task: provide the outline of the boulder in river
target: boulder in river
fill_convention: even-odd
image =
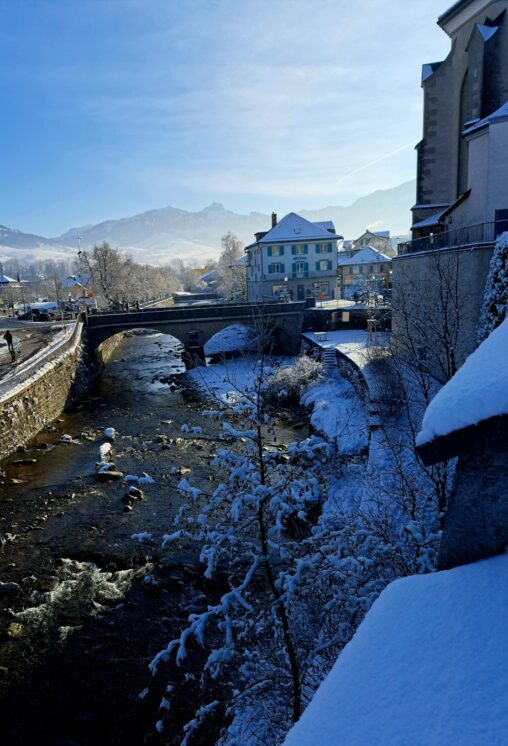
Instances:
[[[98,471],[97,476],[98,481],[102,482],[113,481],[117,480],[122,479],[124,475],[122,472],[113,470],[107,470],[103,471]]]
[[[0,594],[9,593],[11,593],[17,591],[20,587],[18,583],[14,582],[0,582]]]

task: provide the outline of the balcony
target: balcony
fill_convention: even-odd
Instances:
[[[508,220],[499,220],[499,221],[460,227],[449,231],[438,233],[412,240],[398,245],[398,255],[452,248],[482,245],[494,244],[498,236],[508,229]]]
[[[309,277],[309,272],[308,270],[306,271],[293,271],[291,274],[291,278],[294,279],[304,279]]]

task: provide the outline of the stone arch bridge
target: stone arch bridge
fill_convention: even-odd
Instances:
[[[94,314],[88,317],[87,335],[93,348],[97,348],[101,344],[114,335],[134,328],[147,328],[171,335],[178,339],[190,354],[195,354],[215,334],[233,324],[239,323],[249,326],[262,325],[271,331],[277,348],[282,354],[295,355],[299,351],[305,304],[304,302],[257,304],[246,303],[232,304],[216,304],[141,310],[133,312]]]

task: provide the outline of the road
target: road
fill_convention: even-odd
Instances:
[[[21,344],[21,348],[18,354],[17,365],[32,357],[48,345],[53,337],[62,330],[62,322],[36,322],[18,321],[11,318],[0,319],[0,380],[13,370],[9,352],[4,342],[3,335],[8,328],[11,331],[15,340],[18,338]]]

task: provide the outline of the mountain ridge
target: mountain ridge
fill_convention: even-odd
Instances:
[[[24,254],[54,249],[58,252],[70,253],[76,250],[77,236],[81,239],[82,248],[91,248],[94,244],[106,241],[115,247],[131,252],[136,260],[145,263],[160,264],[176,258],[203,263],[206,259],[219,257],[221,237],[230,230],[245,243],[252,242],[254,232],[270,229],[271,216],[258,211],[242,214],[227,209],[222,203],[213,202],[201,210],[193,212],[169,205],[122,218],[72,228],[57,237],[47,238],[0,226],[0,260],[3,249],[19,249]],[[367,228],[374,230],[391,230],[392,235],[407,233],[410,221],[409,210],[413,200],[415,181],[409,181],[389,189],[378,190],[357,199],[349,206],[330,206],[313,209],[302,209],[297,212],[311,221],[333,220],[338,232],[348,238],[355,238]]]

